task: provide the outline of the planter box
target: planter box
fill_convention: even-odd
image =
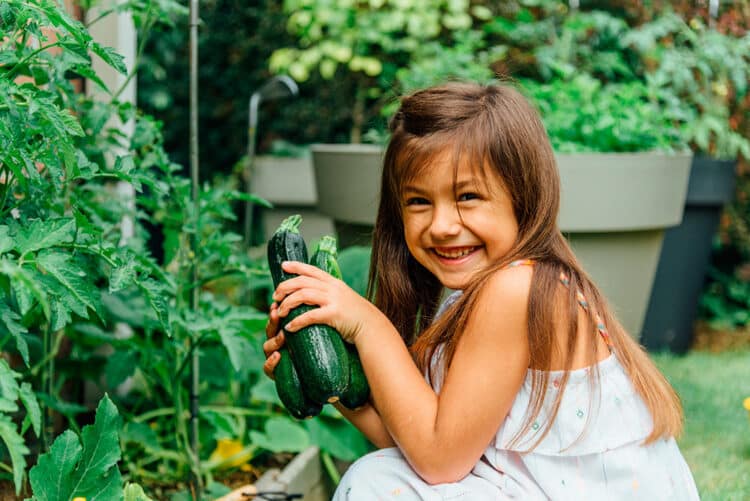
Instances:
[[[664,241],[643,329],[643,344],[651,351],[668,350],[677,353],[686,353],[693,340],[693,326],[697,313],[698,304],[710,258],[713,238],[717,230],[724,205],[734,197],[736,162],[718,160],[705,157],[693,158],[683,220],[680,225],[667,230]]]
[[[293,498],[302,501],[326,501],[330,499],[335,489],[328,476],[324,472],[318,447],[312,446],[298,454],[281,470],[276,468],[268,470],[253,484],[249,484],[238,488],[219,498],[215,501],[242,501],[250,499],[287,499],[286,495],[302,496]]]
[[[582,263],[609,299],[622,323],[634,337],[639,338],[658,260],[665,229],[680,224],[686,194],[691,158],[690,154],[669,155],[659,153],[593,154],[557,154],[561,180],[561,208],[558,222]],[[376,216],[383,154],[382,148],[370,145],[314,145],[312,149],[314,170],[319,199],[318,210],[334,219],[342,246],[351,241],[361,243],[371,229]],[[357,232],[352,235],[342,235],[342,231]]]
[[[272,469],[263,474],[254,485],[258,492],[278,491],[289,494],[302,494],[300,501],[329,501],[334,490],[328,477],[324,472],[318,447],[313,446],[300,453],[282,470]]]
[[[324,235],[333,235],[335,231],[333,220],[319,212],[316,208],[318,198],[311,160],[309,157],[288,157],[258,156],[254,162],[251,183],[254,193],[272,203],[274,207],[270,209],[259,207],[254,208],[254,222],[262,227],[258,233],[263,241],[267,241],[283,219],[293,214],[300,214],[303,218],[301,233],[307,242],[314,242]]]

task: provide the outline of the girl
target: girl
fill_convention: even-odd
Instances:
[[[374,305],[314,266],[293,262],[284,263],[284,270],[299,275],[278,285],[267,329],[265,372],[271,377],[285,333],[278,332],[278,319],[303,302],[321,306],[288,323],[288,334],[316,322],[330,325],[358,349],[371,389],[371,404],[359,410],[338,409],[380,449],[352,464],[334,495],[336,500],[403,499],[622,499],[633,495],[643,499],[699,499],[693,478],[673,438],[681,432],[682,414],[679,398],[642,349],[619,324],[601,294],[579,263],[556,225],[559,203],[559,178],[551,145],[538,115],[520,93],[510,87],[452,83],[406,95],[390,125],[392,136],[385,155],[379,209],[374,232],[369,294]],[[455,292],[440,302],[447,288]]]

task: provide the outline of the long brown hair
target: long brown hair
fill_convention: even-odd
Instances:
[[[662,437],[678,436],[682,429],[682,409],[678,396],[644,351],[625,330],[615,317],[606,300],[583,269],[556,224],[560,202],[560,181],[555,159],[547,134],[537,112],[521,94],[509,84],[483,86],[478,84],[454,82],[418,91],[401,98],[400,107],[390,122],[391,138],[385,153],[379,206],[374,232],[368,296],[391,320],[409,346],[419,368],[430,373],[434,351],[443,344],[443,363],[449,367],[459,339],[475,306],[480,291],[492,274],[516,259],[534,259],[535,263],[528,305],[528,341],[532,374],[531,400],[523,429],[515,436],[516,441],[526,432],[542,410],[555,348],[555,301],[550,300],[560,288],[559,276],[564,272],[569,278],[566,307],[568,323],[567,352],[562,354],[566,369],[548,422],[531,448],[535,447],[546,435],[558,411],[578,340],[578,290],[586,297],[590,311],[598,313],[608,329],[613,349],[653,418],[653,429],[645,444]],[[518,239],[505,257],[479,274],[465,290],[459,300],[436,320],[435,313],[444,289],[438,280],[409,254],[404,237],[401,207],[401,190],[406,181],[429,167],[431,157],[453,147],[456,174],[459,158],[477,168],[482,176],[497,175],[510,193],[519,229]],[[595,360],[598,332],[594,315],[588,315],[591,356]],[[595,369],[589,384],[594,387],[599,376]]]

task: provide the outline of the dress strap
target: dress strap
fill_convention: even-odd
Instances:
[[[598,313],[594,313],[594,317],[597,324],[597,330],[607,345],[612,347],[612,343],[607,329],[601,317]],[[583,294],[580,290],[576,290],[576,298],[580,306],[591,315],[591,313],[588,302]],[[508,268],[527,265],[527,266],[531,266],[535,265],[535,261],[531,259],[521,259],[513,261],[506,266]],[[561,283],[567,287],[570,287],[570,280],[567,274],[561,271],[559,279]]]

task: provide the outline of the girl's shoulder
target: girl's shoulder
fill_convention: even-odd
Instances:
[[[490,276],[480,295],[485,294],[493,299],[502,300],[510,300],[514,302],[519,299],[525,305],[530,292],[533,276],[533,262],[525,261],[519,262],[514,261],[509,265],[499,269]]]

